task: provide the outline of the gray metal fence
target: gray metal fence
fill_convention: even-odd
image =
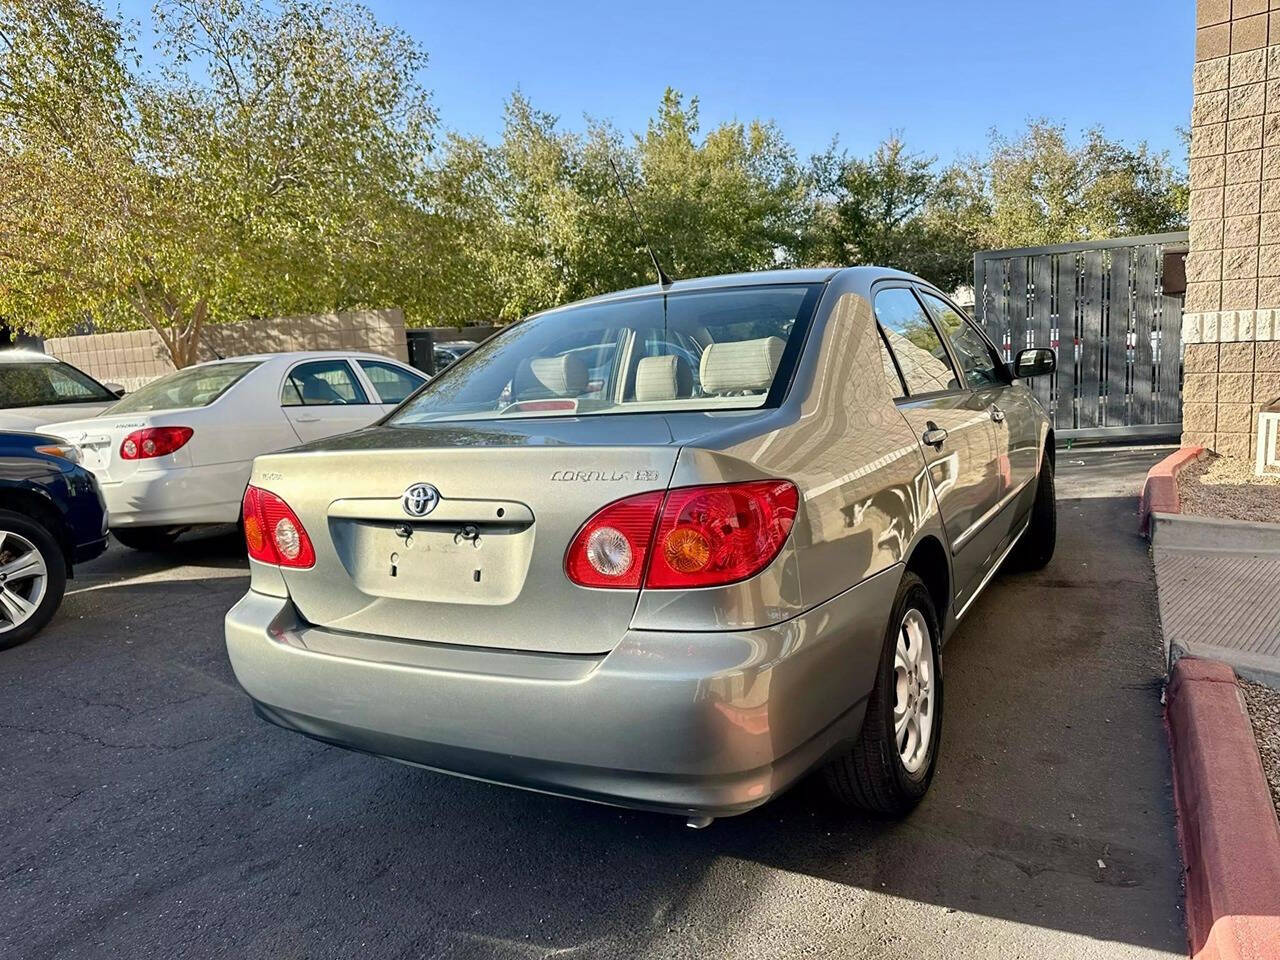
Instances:
[[[1052,416],[1058,437],[1159,434],[1178,434],[1181,417],[1181,360],[1180,337],[1182,307],[1181,258],[1187,250],[1187,232],[1064,245],[980,252],[974,256],[975,316],[1008,359],[1025,347],[1049,346],[1058,352],[1057,374],[1030,382]]]

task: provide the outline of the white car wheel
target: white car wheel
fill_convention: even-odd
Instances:
[[[902,619],[895,651],[894,716],[895,741],[904,767],[910,774],[918,773],[928,757],[933,727],[933,693],[934,661],[927,623],[919,610],[911,607]]]
[[[48,586],[48,564],[35,543],[18,533],[0,529],[0,635],[16,630],[32,619],[44,600]]]

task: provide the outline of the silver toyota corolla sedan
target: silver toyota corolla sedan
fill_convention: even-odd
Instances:
[[[320,740],[442,771],[544,792],[683,815],[693,825],[752,809],[820,766],[839,799],[879,814],[904,815],[923,797],[939,755],[943,701],[942,644],[1002,564],[1041,568],[1055,549],[1053,430],[1042,408],[1020,379],[1054,370],[1052,350],[1022,350],[1010,368],[981,331],[938,291],[916,277],[887,269],[859,267],[714,277],[609,295],[529,317],[483,344],[371,428],[256,459],[242,512],[252,574],[249,593],[226,615],[227,645],[235,673],[264,719]]]

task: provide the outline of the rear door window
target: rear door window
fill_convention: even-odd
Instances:
[[[368,397],[345,360],[318,360],[299,364],[290,370],[282,390],[282,406],[311,406],[368,404]]]
[[[960,390],[960,383],[940,335],[921,303],[910,289],[895,287],[882,290],[875,295],[875,314],[910,395],[917,395]]]

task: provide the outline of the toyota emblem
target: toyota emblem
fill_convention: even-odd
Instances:
[[[434,486],[428,483],[415,483],[406,489],[402,497],[402,506],[406,514],[416,517],[421,517],[433,512],[440,499],[440,494]]]

